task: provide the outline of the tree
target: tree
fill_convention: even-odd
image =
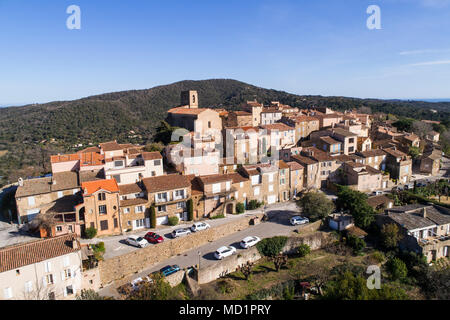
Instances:
[[[264,256],[270,257],[274,257],[280,253],[284,247],[287,241],[287,237],[283,236],[277,236],[275,237],[262,239],[257,245],[257,248],[260,254]]]
[[[355,254],[357,254],[361,252],[366,246],[366,244],[364,240],[360,238],[351,235],[347,237],[347,243],[353,250]]]
[[[149,152],[162,152],[164,148],[164,144],[160,142],[155,142],[153,143],[148,144],[144,147],[144,151]]]
[[[192,199],[190,199],[187,201],[188,215],[188,221],[193,221],[194,219],[194,204]]]
[[[297,248],[297,252],[300,257],[304,257],[310,253],[310,246],[306,244],[302,244]]]
[[[85,234],[86,238],[91,239],[93,239],[97,234],[97,229],[93,227],[88,227],[90,228],[85,229]]]
[[[413,132],[417,135],[422,139],[425,139],[426,135],[433,130],[433,128],[431,124],[421,121],[414,121],[411,127],[412,132]]]
[[[288,257],[286,255],[282,254],[278,254],[278,255],[271,257],[270,259],[274,264],[276,273],[277,272],[283,267],[286,266],[288,261]]]
[[[338,186],[338,197],[336,203],[338,208],[342,210],[348,210],[353,217],[356,225],[361,228],[367,228],[374,220],[374,210],[367,202],[368,196],[365,194],[358,191],[355,191],[345,186]]]
[[[389,250],[397,248],[398,244],[398,242],[402,239],[402,235],[400,234],[399,229],[397,225],[393,223],[389,223],[391,224],[385,224],[382,226],[381,233],[381,242],[383,247]]]
[[[411,159],[415,159],[419,158],[420,154],[420,149],[418,147],[412,146],[409,149],[409,150],[408,154],[413,158]]]
[[[400,259],[395,257],[390,259],[389,259],[387,263],[386,264],[387,269],[390,273],[393,279],[396,280],[402,280],[406,278],[407,274],[407,269],[406,264]]]
[[[156,212],[155,207],[153,204],[150,208],[150,224],[151,228],[156,228]]]
[[[401,119],[393,123],[392,125],[401,131],[411,132],[413,123],[414,123],[414,119],[408,118],[401,118]]]
[[[250,277],[252,273],[252,268],[253,270],[254,263],[247,261],[247,263],[243,264],[239,266],[238,265],[237,271],[240,271],[244,276],[245,280],[248,280]]]
[[[308,192],[301,197],[297,202],[297,205],[302,209],[302,213],[306,216],[312,221],[320,220],[326,217],[332,213],[335,207],[332,201],[326,197],[326,195],[320,192]]]
[[[76,299],[79,300],[104,300],[98,293],[91,289],[85,290],[87,289],[82,289],[80,294],[77,294]]]
[[[182,297],[176,288],[172,288],[170,284],[168,283],[160,273],[150,275],[151,281],[144,281],[137,290],[131,292],[127,294],[127,299],[132,300],[178,300],[182,298]]]

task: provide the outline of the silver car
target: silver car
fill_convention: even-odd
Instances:
[[[177,229],[173,230],[172,235],[173,238],[177,238],[178,237],[187,235],[191,233],[191,232],[192,231],[187,228],[179,228],[181,229]]]

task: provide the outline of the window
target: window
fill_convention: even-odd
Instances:
[[[117,218],[114,218],[114,228],[118,228],[118,222]]]
[[[27,281],[25,284],[25,292],[28,293],[32,292],[33,290],[33,286],[32,281]]]
[[[158,193],[157,196],[157,202],[166,202],[167,200],[167,193]]]
[[[226,191],[229,191],[231,187],[231,184],[228,180],[226,183]]]
[[[186,206],[185,202],[178,202],[176,205],[177,209],[185,208]]]
[[[166,212],[167,208],[166,209],[166,205],[161,205],[163,206],[158,206],[158,212]]]
[[[161,164],[161,160],[154,160],[154,166],[160,166]]]
[[[49,300],[56,300],[55,293],[54,292],[51,292],[48,294]]]
[[[74,292],[72,285],[68,286],[65,288],[66,295],[72,295]]]
[[[124,214],[130,213],[130,208],[124,208],[123,211]]]
[[[273,177],[274,179],[273,175],[274,174],[269,174],[269,182],[273,182]]]
[[[213,184],[212,188],[212,192],[215,193],[219,193],[221,190],[221,184],[219,183],[215,184]]]
[[[100,221],[100,228],[102,231],[107,230],[108,230],[108,221],[106,220],[102,220],[104,221]]]
[[[35,198],[33,197],[28,197],[28,205],[30,206],[34,206],[35,204]]]
[[[119,161],[114,161],[114,166],[116,167],[120,167],[124,166],[124,162],[121,160],[117,160]]]
[[[53,279],[53,275],[51,274],[49,274],[45,276],[45,280],[46,284],[52,284],[54,283]]]
[[[98,196],[98,200],[101,201],[105,201],[106,199],[106,194],[104,193],[99,193]]]
[[[259,195],[260,191],[260,187],[255,187],[254,190],[254,195],[257,196]]]
[[[152,177],[156,176],[156,172],[154,171],[152,171],[151,174]]]
[[[63,280],[69,278],[73,277],[72,276],[71,270],[69,267],[67,270],[66,268],[63,272],[64,275]]]
[[[145,210],[143,210],[143,206],[136,206],[135,208],[135,212],[137,213],[141,213]]]
[[[107,214],[107,209],[106,205],[100,205],[99,208],[99,214],[102,215],[103,215]]]
[[[57,232],[62,232],[62,226],[57,226],[56,229]]]
[[[46,273],[50,272],[52,271],[52,267],[51,262],[47,262],[49,261],[45,262],[44,263],[44,268]]]
[[[175,197],[178,199],[183,199],[185,197],[184,192],[184,190],[176,190],[175,193]]]
[[[137,219],[139,220],[135,220],[135,224],[136,228],[143,228],[144,226],[144,221],[145,223],[144,219]]]
[[[354,151],[354,147],[349,147],[349,152],[353,152]]]
[[[117,183],[121,183],[120,175],[116,175],[112,176],[116,181]]]
[[[16,271],[16,275],[20,275],[20,270],[18,268]]]
[[[5,288],[4,291],[4,297],[5,299],[9,299],[13,297],[12,290],[9,286],[8,288]]]
[[[242,182],[240,182],[240,188],[243,188],[244,187],[244,183]]]
[[[354,143],[354,138],[350,138],[349,141],[349,143]]]
[[[208,121],[208,128],[211,128],[211,121]]]
[[[273,185],[269,185],[269,192],[272,192],[274,190]]]
[[[285,178],[281,178],[280,180],[280,184],[283,185],[285,184]]]
[[[63,192],[62,191],[58,191],[57,193],[57,197],[58,199],[63,197]]]

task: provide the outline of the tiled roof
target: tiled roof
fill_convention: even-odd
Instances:
[[[213,175],[203,176],[199,177],[200,181],[205,185],[223,182],[233,180],[233,178],[231,175],[227,174],[217,174]]]
[[[279,168],[282,169],[288,169],[290,168],[286,163],[285,161],[281,160],[277,163],[279,164]]]
[[[407,157],[407,154],[406,154],[401,151],[390,148],[386,148],[388,149],[383,149],[384,151],[390,155],[391,155],[397,158],[400,157]]]
[[[120,202],[120,206],[123,207],[139,205],[145,204],[149,201],[147,199],[143,198],[134,198],[136,199],[132,199],[122,200]]]
[[[303,170],[304,168],[303,166],[298,163],[294,161],[291,161],[286,163],[289,167],[291,171],[299,170]]]
[[[79,242],[76,249],[72,248],[72,241],[74,240],[78,241],[75,234],[70,234],[57,237],[29,242],[0,249],[0,272],[3,272],[16,269],[21,267],[40,262],[57,257],[76,252],[80,250],[80,246]]]
[[[320,137],[320,139],[321,140],[330,145],[339,144],[341,144],[341,142],[336,140],[329,136],[324,136]]]
[[[229,113],[233,113],[238,116],[252,116],[252,113],[244,111],[234,111]]]
[[[89,147],[79,151],[76,153],[84,153],[89,152],[100,153],[100,149],[98,147],[92,146],[94,147]]]
[[[31,179],[27,179],[23,181],[23,186],[18,186],[15,197],[24,197],[41,194],[71,189],[79,188],[78,175],[76,172],[61,172],[59,173],[55,173],[52,177],[48,177]]]
[[[292,155],[291,158],[295,159],[293,160],[298,160],[299,163],[303,165],[310,165],[318,163],[316,160],[311,159],[311,158],[300,155]]]
[[[190,180],[191,186],[191,194],[194,195],[201,195],[203,194],[203,190],[201,186],[197,177],[193,174],[191,175],[186,175],[186,177]]]
[[[154,177],[147,178],[143,179],[143,183],[148,193],[152,193],[162,191],[172,190],[182,188],[190,187],[191,183],[189,178],[185,176],[176,174],[172,174],[170,175],[166,175]]]
[[[248,181],[248,178],[242,176],[241,174],[237,173],[231,173],[226,175],[232,179],[232,183],[234,184],[235,183],[245,182]]]
[[[404,227],[409,230],[427,227],[435,225],[442,225],[450,223],[450,210],[438,206],[430,205],[413,204],[409,205],[400,207],[395,207],[389,210],[388,216],[398,223]],[[425,217],[423,217],[423,210],[427,211]]]
[[[83,184],[81,186],[87,196],[94,193],[100,190],[103,190],[111,192],[119,192],[119,187],[115,179],[103,179],[105,180],[100,180],[81,183]]]
[[[261,113],[282,113],[282,111],[277,109],[278,108],[264,108]]]
[[[306,122],[319,121],[319,119],[309,116],[303,115],[299,115],[301,116],[297,116],[289,117],[289,119],[290,119],[297,123]]]
[[[161,154],[158,152],[143,152],[142,155],[143,159],[146,160],[152,160],[161,159],[163,158]]]
[[[370,206],[375,208],[383,204],[386,204],[393,201],[393,200],[389,198],[385,195],[380,195],[376,196],[368,197],[367,202]]]
[[[101,180],[105,179],[104,171],[102,170],[97,171],[93,170],[84,170],[79,172],[79,176],[80,184],[82,184],[84,182],[92,181]]]
[[[122,195],[133,194],[140,193],[143,191],[141,187],[140,187],[138,183],[134,183],[132,184],[120,185],[119,188],[119,194]]]
[[[80,165],[81,167],[90,166],[99,166],[103,164],[104,164],[104,159],[105,159],[104,155],[98,154],[100,153],[90,152],[80,153]]]
[[[207,110],[211,110],[212,109],[200,108],[189,108],[179,107],[177,108],[173,108],[167,111],[169,112],[167,113],[178,114],[193,115],[197,115]]]
[[[287,125],[283,123],[273,123],[275,124],[271,124],[262,126],[262,128],[263,128],[269,131],[275,130],[282,131],[287,131],[294,130],[294,128]]]
[[[339,135],[341,135],[345,137],[352,137],[357,136],[356,134],[344,129],[340,128],[334,128],[330,130],[334,131],[333,132]]]
[[[63,155],[52,155],[50,158],[50,162],[52,163],[56,163],[72,161],[78,161],[80,157],[79,158],[79,154],[65,154]]]
[[[116,141],[114,141],[110,142],[102,143],[99,145],[102,150],[106,152],[111,151],[123,150],[123,146],[122,148]]]
[[[366,158],[378,156],[385,156],[386,154],[383,150],[379,149],[372,149],[374,150],[370,150],[362,152],[357,152],[357,155],[362,156],[360,157]]]

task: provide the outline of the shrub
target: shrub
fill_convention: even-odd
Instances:
[[[95,227],[90,227],[85,230],[85,234],[86,238],[91,239],[93,239],[97,234],[97,229],[93,228]]]
[[[188,211],[188,219],[189,221],[193,221],[194,219],[194,209],[193,200],[191,199],[189,199],[187,203]]]
[[[150,208],[150,224],[151,228],[156,228],[156,213],[155,206],[152,205]]]
[[[245,207],[243,203],[237,203],[236,208],[236,212],[239,214],[241,214],[245,212]]]
[[[310,246],[306,244],[302,244],[297,248],[297,252],[300,257],[304,257],[310,253]]]
[[[249,210],[253,210],[257,209],[261,207],[263,203],[261,202],[256,201],[258,200],[252,200],[248,203],[247,208]]]
[[[381,262],[385,261],[385,256],[382,252],[378,251],[375,251],[371,256],[372,259],[379,263],[383,263]]]
[[[170,226],[174,226],[178,224],[179,222],[179,218],[177,216],[173,216],[168,218],[168,222]]]
[[[353,236],[349,236],[346,241],[347,244],[353,249],[356,254],[362,251],[366,246],[366,244],[364,240],[360,238]]]
[[[399,229],[397,225],[393,223],[389,224],[387,224],[383,225],[381,232],[381,238],[383,247],[387,249],[395,249],[397,246],[402,237],[399,231]]]
[[[221,215],[214,216],[210,218],[212,220],[225,218],[225,215],[223,214],[219,214]]]
[[[103,253],[105,252],[105,246],[104,242],[100,242],[97,244],[92,245],[92,247],[94,251],[94,252],[98,252]]]
[[[257,248],[260,254],[264,256],[273,257],[274,257],[279,254],[282,250],[286,243],[288,238],[284,236],[278,236],[270,238],[266,238],[262,240],[257,244]]]
[[[402,280],[406,278],[407,274],[407,269],[406,265],[401,259],[397,258],[393,258],[388,261],[387,265],[387,269],[391,275],[394,280]]]
[[[306,216],[313,222],[322,219],[326,217],[333,212],[334,208],[335,208],[333,202],[326,197],[326,195],[320,192],[308,192],[301,197],[297,202],[297,205],[302,209],[302,213]]]

